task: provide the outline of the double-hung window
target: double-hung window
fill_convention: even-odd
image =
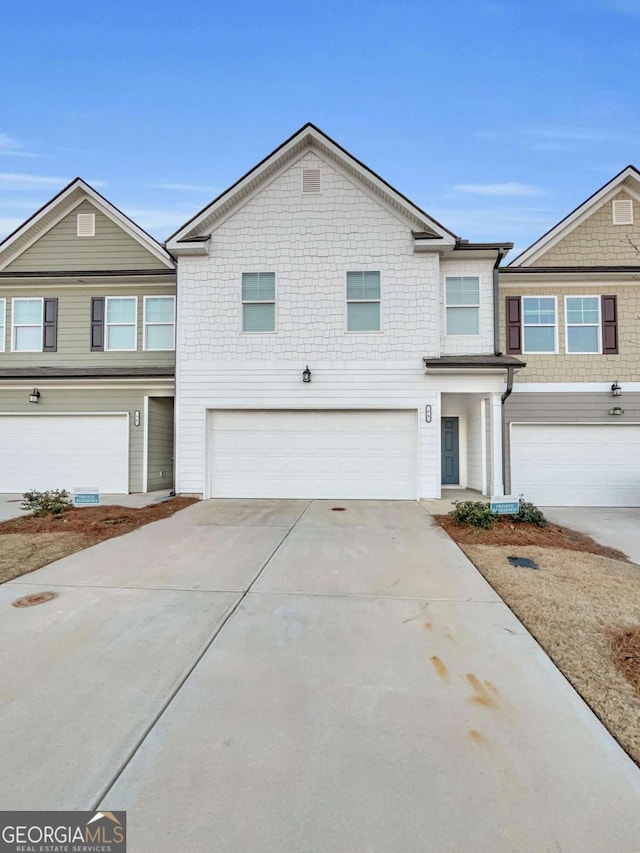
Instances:
[[[599,296],[566,296],[565,301],[566,331],[566,353],[601,353],[601,330],[600,307],[601,300]]]
[[[0,301],[0,352],[5,352],[6,328],[6,301],[3,297]]]
[[[347,273],[347,330],[351,332],[380,332],[380,298],[381,291],[379,271],[355,271]]]
[[[243,323],[242,327],[244,332],[275,332],[275,272],[242,273],[242,301]]]
[[[135,351],[137,347],[137,297],[106,297],[105,304],[105,350],[114,351]]]
[[[476,276],[460,276],[458,277],[446,277],[445,284],[446,308],[446,335],[451,336],[462,336],[479,335],[480,279]]]
[[[144,296],[144,350],[173,350],[175,346],[175,296]]]
[[[557,324],[556,297],[543,297],[522,297],[522,319],[524,344],[523,353],[555,353],[557,349]]]
[[[44,299],[40,298],[13,298],[12,303],[12,352],[43,352]]]

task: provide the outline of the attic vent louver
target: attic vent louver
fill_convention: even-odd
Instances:
[[[77,237],[91,237],[95,236],[95,214],[91,213],[79,213],[77,216]]]
[[[302,170],[302,194],[319,194],[321,191],[321,172],[319,168],[307,168]]]
[[[619,199],[613,201],[613,225],[628,225],[633,224],[633,203],[631,199]]]

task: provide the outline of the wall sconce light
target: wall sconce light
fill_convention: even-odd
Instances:
[[[30,393],[29,398],[29,402],[31,403],[35,403],[37,404],[41,395],[37,388],[34,388],[32,392]]]
[[[624,409],[618,406],[616,406],[609,410],[609,415],[615,416],[619,416],[624,414]]]
[[[305,369],[302,373],[302,380],[304,383],[308,383],[311,381],[311,377],[312,375],[308,365],[307,365]]]
[[[621,387],[617,381],[615,381],[611,386],[612,396],[617,397],[621,396],[622,392],[622,391]]]

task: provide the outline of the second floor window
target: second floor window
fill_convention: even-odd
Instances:
[[[12,325],[13,329],[12,348],[13,352],[43,352],[43,322],[44,318],[43,299],[39,298],[15,298],[12,302]]]
[[[137,347],[137,297],[106,297],[105,304],[105,350],[114,351],[134,351]]]
[[[566,353],[597,353],[601,352],[600,335],[601,326],[600,309],[600,296],[585,297],[581,296],[567,296],[565,301],[566,323]]]
[[[380,320],[380,300],[381,296],[380,271],[354,271],[347,273],[347,331],[354,332],[380,331],[381,327]]]
[[[446,277],[445,284],[446,312],[446,335],[451,336],[466,336],[479,334],[479,326],[480,284],[478,276],[460,276],[458,277]]]
[[[149,350],[173,350],[175,346],[175,296],[149,296],[144,298],[144,349]]]
[[[275,332],[275,272],[242,273],[242,301],[243,323],[242,328],[244,332]]]
[[[555,353],[557,349],[556,320],[556,297],[522,297],[524,353]]]

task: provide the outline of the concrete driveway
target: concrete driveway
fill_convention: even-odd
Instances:
[[[543,507],[543,512],[550,521],[584,533],[599,543],[619,550],[626,554],[632,562],[640,564],[640,508],[602,507]]]
[[[0,588],[0,686],[2,701],[0,801],[3,809],[127,809],[130,850],[134,853],[340,851],[345,852],[542,851],[625,853],[640,850],[640,773],[475,569],[417,502],[207,501],[160,522],[69,557]],[[51,602],[22,610],[9,606],[16,597],[46,589],[59,593]]]

